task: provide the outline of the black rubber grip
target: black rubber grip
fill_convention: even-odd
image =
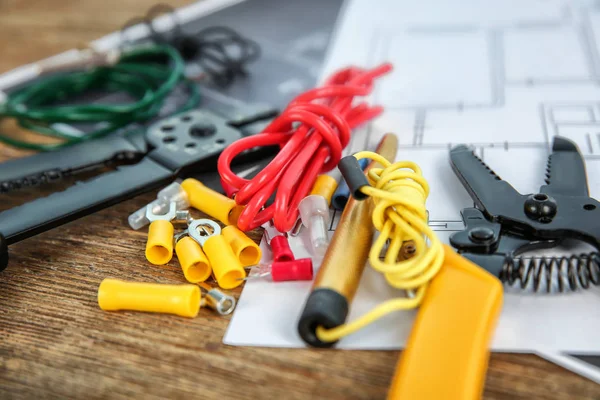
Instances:
[[[332,347],[336,342],[323,342],[319,340],[316,334],[317,327],[321,326],[328,329],[337,327],[345,323],[348,312],[348,303],[345,297],[333,290],[329,289],[315,289],[309,296],[306,303],[298,324],[298,332],[302,339],[309,345],[314,347],[325,348]]]
[[[158,188],[171,182],[175,177],[172,171],[155,162],[151,158],[147,157],[135,165],[127,166],[122,166],[113,171],[105,173],[83,182],[79,182],[60,192],[56,192],[46,197],[39,198],[17,207],[12,208],[0,213],[0,231],[9,245],[105,208],[131,198],[139,194]]]
[[[338,167],[342,175],[350,190],[350,194],[357,200],[364,200],[370,196],[363,193],[360,189],[365,186],[369,186],[369,183],[357,159],[353,156],[346,156],[339,161]]]
[[[6,240],[2,234],[0,234],[0,271],[2,271],[7,268],[9,256],[8,253],[8,246]]]

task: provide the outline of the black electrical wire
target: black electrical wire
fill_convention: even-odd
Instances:
[[[236,78],[246,76],[246,66],[257,59],[260,55],[260,46],[256,42],[241,35],[233,29],[223,26],[208,27],[194,33],[185,33],[175,11],[171,6],[164,4],[156,4],[148,10],[145,16],[133,18],[125,24],[121,32],[127,42],[126,31],[133,26],[139,24],[145,25],[150,33],[149,40],[154,43],[171,45],[179,51],[183,59],[189,62],[194,61],[200,66],[211,82],[220,87],[226,87],[233,83]],[[168,15],[172,20],[173,28],[168,32],[157,32],[154,21],[159,15]]]

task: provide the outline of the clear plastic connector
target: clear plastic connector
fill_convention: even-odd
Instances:
[[[302,200],[299,204],[299,209],[302,223],[309,231],[309,235],[312,253],[319,258],[324,256],[329,245],[328,228],[330,221],[329,207],[325,198],[319,195],[309,195]]]
[[[173,182],[158,192],[157,199],[162,202],[167,204],[171,202],[175,202],[178,210],[188,209],[190,205],[188,195],[178,182]]]

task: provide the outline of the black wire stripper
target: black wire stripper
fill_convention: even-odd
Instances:
[[[535,249],[555,247],[566,239],[575,239],[588,243],[600,251],[600,203],[589,195],[584,159],[575,143],[568,139],[556,136],[554,140],[551,153],[548,158],[546,176],[546,185],[541,186],[539,193],[524,195],[520,194],[508,183],[498,176],[466,146],[460,145],[450,150],[450,159],[452,168],[475,203],[475,208],[464,208],[461,213],[466,230],[452,234],[449,242],[464,256],[506,282],[520,281],[522,288],[532,287],[535,292],[545,287],[550,292],[553,287],[562,292],[567,285],[574,291],[579,287],[588,288],[591,284],[600,285],[600,257],[598,252],[588,254],[560,257],[545,257],[527,260],[517,257],[523,253]]]
[[[6,268],[8,261],[8,245],[22,240],[136,196],[166,185],[177,178],[191,176],[207,170],[214,171],[217,157],[224,148],[241,137],[258,133],[278,113],[275,109],[255,111],[250,107],[246,110],[241,109],[227,117],[205,109],[194,110],[161,120],[148,127],[129,134],[117,134],[101,139],[84,142],[52,152],[38,154],[0,164],[0,193],[53,181],[80,171],[101,168],[109,165],[117,168],[85,181],[79,182],[63,191],[54,193],[0,213],[0,271]],[[269,149],[249,153],[240,157],[240,162],[252,162],[264,157],[269,153]]]

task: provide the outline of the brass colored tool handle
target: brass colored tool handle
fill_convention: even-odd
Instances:
[[[309,345],[317,347],[331,347],[335,342],[322,342],[316,335],[317,327],[333,328],[345,322],[350,304],[357,290],[368,256],[371,247],[374,229],[370,219],[373,205],[372,200],[358,201],[351,198],[347,203],[317,275],[311,293],[308,298],[298,324],[298,331],[303,340]],[[396,154],[398,141],[396,135],[386,133],[375,151],[389,160],[393,160]],[[372,162],[367,169],[379,164]]]
[[[387,400],[423,399],[472,400],[481,398],[489,356],[489,344],[502,307],[503,291],[501,282],[495,277],[456,253],[449,246],[444,246],[445,254],[445,261],[441,270],[432,281],[419,310],[406,347],[401,356]]]

